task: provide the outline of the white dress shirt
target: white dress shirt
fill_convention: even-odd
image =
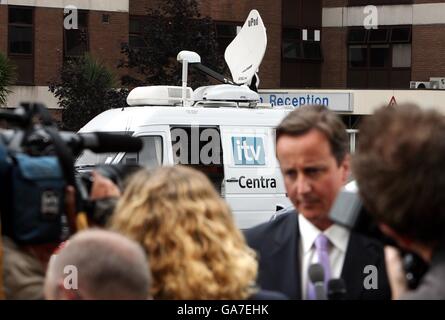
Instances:
[[[339,278],[343,267],[345,257],[350,234],[349,230],[341,226],[335,224],[331,226],[323,232],[321,231],[305,218],[302,214],[298,214],[300,237],[299,249],[300,258],[302,294],[303,299],[307,299],[307,290],[309,278],[308,273],[308,269],[311,264],[319,262],[314,243],[317,236],[322,232],[329,240],[329,258],[331,270],[331,278]]]

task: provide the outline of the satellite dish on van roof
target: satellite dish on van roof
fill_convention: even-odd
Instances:
[[[250,82],[257,71],[261,63],[265,53],[267,45],[267,38],[266,29],[258,11],[253,9],[250,13],[241,30],[235,38],[225,50],[225,60],[231,72],[233,81],[237,84],[245,84]]]

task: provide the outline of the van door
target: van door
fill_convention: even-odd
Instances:
[[[221,126],[225,179],[224,180],[224,194],[226,199],[233,211],[237,225],[241,228],[248,228],[271,219],[277,209],[289,206],[290,202],[286,196],[283,180],[275,154],[275,129],[267,127],[257,127],[243,128],[232,126]]]
[[[147,126],[135,133],[134,136],[141,138],[143,142],[143,147],[141,151],[137,153],[122,153],[116,162],[123,164],[138,164],[147,168],[153,168],[158,166],[172,164],[172,155],[170,146],[171,142],[170,136],[168,133],[168,126]]]
[[[218,193],[221,193],[222,186],[224,178],[224,173],[220,131],[218,126],[194,125],[172,125],[170,128],[173,158],[174,164],[186,165],[204,173],[209,179]]]

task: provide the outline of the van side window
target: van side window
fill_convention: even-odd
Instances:
[[[142,150],[138,153],[126,153],[122,160],[122,164],[139,164],[145,167],[150,168],[156,167],[162,165],[163,153],[163,140],[161,136],[140,136],[143,142],[143,146]]]
[[[222,184],[224,179],[223,152],[221,142],[220,130],[218,126],[170,126],[174,163],[184,165],[190,166],[204,173],[211,181],[218,192],[222,193]]]

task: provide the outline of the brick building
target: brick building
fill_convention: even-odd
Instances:
[[[442,35],[445,30],[445,1],[431,0],[273,0],[199,0],[202,14],[210,16],[214,20],[219,44],[224,48],[236,34],[237,27],[241,26],[251,9],[256,8],[263,17],[268,32],[268,48],[260,70],[261,88],[284,88],[375,89],[408,88],[411,80],[426,81],[431,77],[445,77],[445,39]],[[10,98],[10,105],[22,99],[42,100],[55,107],[55,101],[47,91],[48,82],[55,78],[65,58],[89,52],[103,61],[119,75],[127,71],[115,68],[121,56],[120,47],[122,43],[137,41],[139,30],[138,19],[145,14],[148,7],[157,5],[160,0],[52,0],[0,0],[0,51],[6,54],[17,66],[19,74],[17,84]],[[65,6],[69,3],[79,9],[79,30],[67,30],[63,27]],[[370,15],[364,9],[369,3],[376,6],[378,29],[371,29],[365,24]]]
[[[442,35],[445,30],[445,1],[435,0],[377,0],[373,1],[357,0],[342,0],[332,1],[324,0],[323,5],[323,13],[322,44],[324,60],[322,66],[322,87],[337,88],[366,88],[375,89],[398,88],[409,88],[409,80],[422,81],[428,81],[430,77],[445,77],[445,39]],[[370,3],[377,7],[378,29],[368,29],[363,26],[366,19],[365,6]]]

